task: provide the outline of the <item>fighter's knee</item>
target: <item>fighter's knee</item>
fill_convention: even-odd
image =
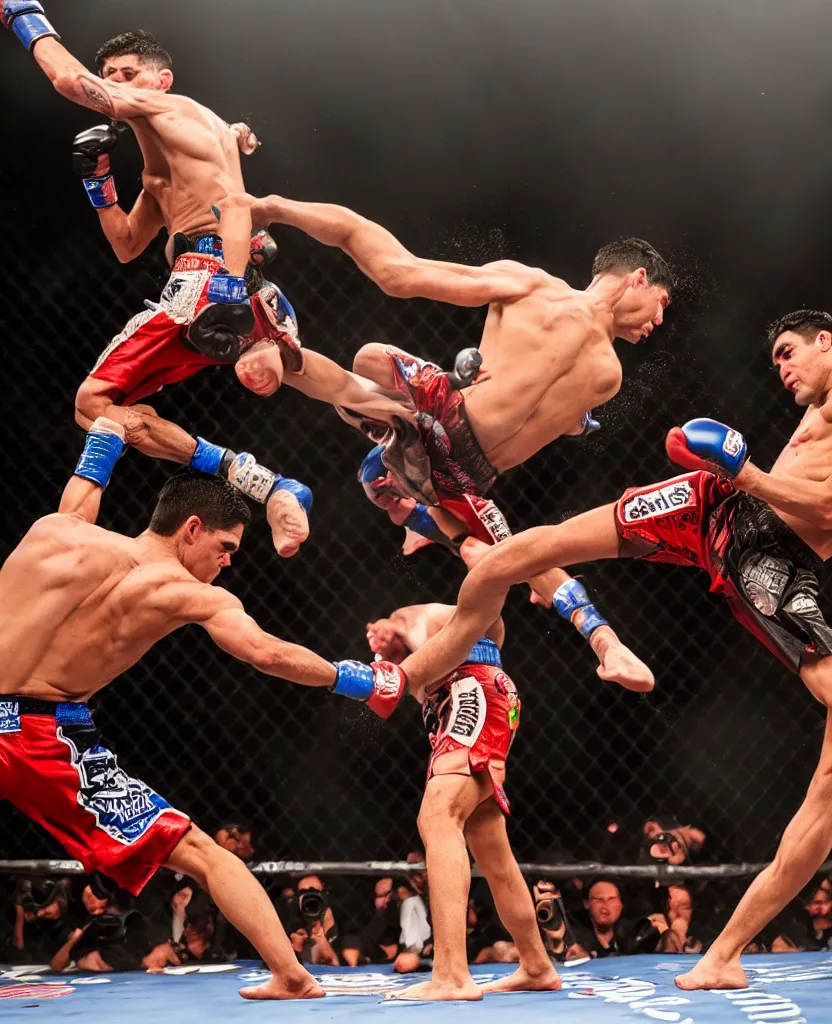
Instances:
[[[99,415],[103,415],[105,411],[112,403],[108,395],[101,392],[97,386],[97,382],[88,378],[79,387],[75,397],[74,409],[76,422],[86,430]]]
[[[192,825],[179,842],[172,853],[168,866],[174,870],[188,875],[196,880],[201,886],[205,887],[205,881],[210,863],[213,859],[226,853],[213,839],[196,826]]]
[[[438,802],[425,803],[420,810],[417,820],[417,827],[422,838],[427,845],[431,838],[437,835],[446,833],[449,827],[455,827],[462,830],[466,817],[461,803],[453,800]]]
[[[353,363],[353,371],[362,376],[373,378],[379,370],[387,370],[391,364],[387,347],[379,343],[368,343],[361,347],[356,354]]]

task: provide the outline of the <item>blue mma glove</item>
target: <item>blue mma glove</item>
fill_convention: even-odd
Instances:
[[[674,427],[667,434],[665,445],[669,458],[686,469],[707,471],[731,479],[739,473],[748,458],[748,449],[744,437],[737,431],[717,421],[707,418],[698,418],[687,422],[683,427]]]

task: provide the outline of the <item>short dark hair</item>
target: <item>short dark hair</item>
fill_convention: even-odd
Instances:
[[[183,468],[168,479],[161,491],[149,524],[150,531],[163,536],[170,536],[192,515],[198,516],[208,530],[229,529],[239,524],[247,526],[252,522],[250,508],[240,492],[218,477],[202,473],[190,468]]]
[[[592,889],[596,885],[602,883],[610,884],[616,888],[621,899],[621,884],[615,877],[608,875],[598,875],[592,877],[587,881],[586,890],[586,897],[588,901]]]
[[[651,245],[644,240],[632,237],[617,240],[602,247],[596,254],[592,267],[592,276],[619,271],[635,271],[644,266],[649,284],[664,286],[670,293],[674,282],[672,273],[667,263]]]
[[[100,76],[105,63],[110,58],[129,55],[135,55],[139,57],[141,62],[172,70],[172,60],[169,54],[160,44],[152,34],[142,30],[135,30],[122,33],[103,44],[98,50],[95,56],[95,65]]]
[[[780,335],[786,332],[791,332],[799,334],[808,340],[814,340],[818,332],[822,330],[832,331],[832,314],[823,311],[810,309],[801,309],[785,315],[774,321],[769,325],[766,331],[767,342],[770,348]]]

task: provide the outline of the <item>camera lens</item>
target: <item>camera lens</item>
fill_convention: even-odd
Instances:
[[[301,893],[298,898],[298,909],[303,916],[311,920],[317,919],[321,917],[325,909],[325,902],[321,894],[315,891]]]

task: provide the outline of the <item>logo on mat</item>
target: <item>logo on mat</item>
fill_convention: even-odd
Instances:
[[[624,523],[628,523],[667,514],[688,506],[696,506],[696,497],[693,489],[688,481],[683,480],[664,485],[653,490],[637,493],[622,504],[621,515]]]
[[[480,735],[485,719],[486,707],[482,686],[472,677],[466,677],[452,684],[452,707],[448,730],[448,735],[461,744],[472,747]]]
[[[34,998],[41,999],[57,998],[71,994],[74,990],[73,986],[63,983],[37,983],[35,984],[11,984],[0,986],[0,999]]]

